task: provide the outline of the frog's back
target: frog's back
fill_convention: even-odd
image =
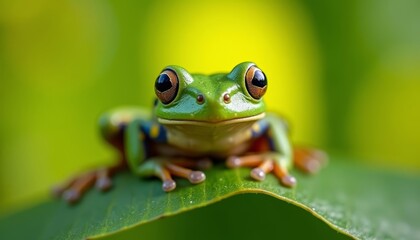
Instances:
[[[147,120],[151,119],[151,115],[150,111],[142,108],[136,107],[119,107],[121,108],[116,108],[106,112],[100,116],[99,121],[100,130],[102,135],[107,141],[112,142],[116,138],[122,137],[123,129],[131,122],[135,120]]]

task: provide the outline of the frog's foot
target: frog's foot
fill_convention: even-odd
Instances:
[[[66,201],[70,203],[74,203],[78,201],[82,197],[84,193],[88,190],[95,184],[96,188],[102,191],[108,191],[112,186],[112,182],[111,177],[118,171],[125,168],[125,164],[120,163],[114,166],[102,168],[85,173],[75,177],[71,179],[65,183],[60,185],[53,188],[52,192],[54,196],[63,198]]]
[[[299,148],[294,148],[294,163],[297,168],[306,173],[313,174],[318,172],[322,167],[326,165],[328,161],[328,157],[326,153],[320,150],[311,148],[305,148],[297,147]]]
[[[200,183],[204,181],[206,177],[204,173],[200,171],[191,170],[190,168],[204,169],[211,167],[211,162],[209,159],[205,159],[196,161],[187,159],[178,159],[161,158],[157,159],[150,159],[140,166],[139,173],[143,176],[148,176],[153,175],[159,177],[162,181],[162,189],[166,192],[170,192],[176,188],[176,183],[172,177],[175,176],[187,179],[190,183],[195,184]]]
[[[262,154],[257,154],[242,156],[240,157],[236,156],[232,156],[228,158],[226,163],[228,167],[232,168],[245,167],[249,167],[253,168],[251,171],[250,176],[254,179],[258,181],[263,181],[268,173],[273,173],[285,187],[292,187],[296,185],[296,178],[289,174],[286,166],[279,155],[274,153],[260,153]]]

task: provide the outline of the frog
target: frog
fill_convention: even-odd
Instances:
[[[264,72],[253,62],[244,62],[237,65],[228,73],[202,74],[191,74],[183,67],[172,65],[165,67],[156,78],[154,88],[156,98],[151,111],[136,107],[118,108],[104,113],[99,120],[100,131],[103,139],[119,152],[119,157],[114,165],[86,172],[69,180],[54,189],[54,194],[70,203],[78,202],[87,190],[95,186],[102,191],[107,191],[113,186],[112,178],[118,171],[127,170],[143,178],[156,177],[161,180],[163,191],[170,192],[176,189],[176,179],[181,178],[187,179],[192,184],[200,184],[206,180],[205,171],[216,162],[224,161],[227,167],[232,169],[245,167],[250,169],[250,177],[256,181],[264,181],[267,174],[273,174],[284,187],[293,188],[298,182],[290,172],[295,167],[307,173],[315,173],[325,164],[328,158],[327,154],[319,149],[293,146],[290,139],[289,126],[286,120],[279,115],[267,111],[263,99],[268,87],[268,80]]]

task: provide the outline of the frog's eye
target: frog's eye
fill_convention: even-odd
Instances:
[[[247,90],[250,95],[255,99],[259,99],[265,94],[267,87],[267,79],[265,75],[260,69],[255,66],[251,66],[247,71],[245,77],[245,81]]]
[[[173,70],[167,69],[166,69],[158,76],[155,82],[155,93],[156,95],[163,104],[168,104],[174,100],[177,94],[179,86],[179,80],[176,74]]]

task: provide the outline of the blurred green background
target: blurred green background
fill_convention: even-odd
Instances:
[[[51,186],[82,170],[112,162],[116,155],[99,137],[96,121],[100,114],[108,109],[123,105],[150,106],[154,97],[153,83],[162,68],[170,64],[180,65],[192,72],[212,73],[230,71],[237,63],[250,60],[256,62],[267,74],[270,86],[265,98],[270,110],[284,114],[291,121],[294,142],[312,145],[358,158],[382,168],[395,168],[399,171],[420,172],[420,129],[418,125],[420,115],[420,1],[413,0],[297,1],[148,1],[62,0],[14,1],[0,0],[0,212],[11,211],[46,197]]]

